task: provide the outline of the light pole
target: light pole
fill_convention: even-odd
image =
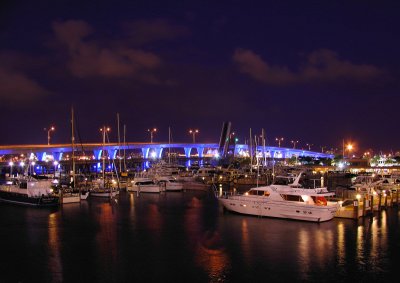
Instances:
[[[306,146],[308,146],[309,151],[311,151],[311,146],[313,146],[313,144],[311,144],[307,143]]]
[[[10,178],[12,178],[12,167],[14,163],[11,161],[9,162],[10,170]]]
[[[157,132],[157,128],[154,128],[146,130],[150,133],[150,142],[153,143],[153,133]]]
[[[195,135],[199,133],[199,130],[197,129],[193,130],[191,129],[190,128],[189,133],[192,134],[193,140],[193,145],[195,142]]]
[[[293,145],[293,149],[297,148],[296,147],[296,144],[300,141],[296,140],[297,141],[292,140],[291,142]]]
[[[346,147],[347,151],[348,149],[349,157],[351,157],[350,154],[351,150],[353,149],[353,145],[352,144],[348,144]]]
[[[285,139],[282,137],[274,139],[278,142],[278,147],[281,147],[281,142]]]
[[[52,126],[47,130],[45,127],[45,131],[46,129],[47,131],[47,135],[48,145],[50,145],[50,132],[55,131],[55,127],[53,126]]]
[[[321,146],[321,152],[324,153],[324,148],[327,146]]]

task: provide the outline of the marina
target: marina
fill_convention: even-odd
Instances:
[[[396,123],[400,97],[399,46],[398,27],[400,23],[397,1],[236,1],[43,1],[5,1],[1,5],[0,60],[0,115],[2,123],[0,139],[0,283],[137,283],[231,283],[279,282],[390,283],[399,281],[400,245],[400,132]]]

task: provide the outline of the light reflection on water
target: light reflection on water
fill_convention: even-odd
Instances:
[[[211,193],[197,192],[143,194],[121,193],[118,202],[94,199],[77,204],[67,204],[55,211],[21,207],[0,204],[0,225],[8,228],[0,231],[0,242],[7,243],[2,252],[8,259],[0,264],[0,273],[11,282],[29,282],[29,278],[35,278],[42,282],[179,282],[256,282],[268,280],[272,282],[369,282],[377,279],[381,282],[388,281],[390,275],[396,272],[395,262],[400,260],[399,235],[399,214],[396,207],[375,216],[357,220],[337,219],[319,224],[304,222],[246,216],[230,213],[224,213]],[[27,267],[24,274],[16,275],[21,264]]]
[[[51,276],[52,274],[52,281],[57,282],[62,282],[63,275],[62,264],[60,253],[60,247],[59,230],[58,232],[59,227],[58,218],[59,216],[55,213],[51,213],[48,217],[48,244],[49,248],[48,255],[48,264],[50,271]]]

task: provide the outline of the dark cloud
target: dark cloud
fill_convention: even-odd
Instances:
[[[94,33],[94,29],[84,21],[76,20],[69,20],[71,21],[53,23],[53,29],[57,39],[67,47],[69,56],[67,65],[71,73],[75,76],[81,78],[92,77],[121,78],[135,78],[148,83],[159,83],[159,80],[151,72],[161,66],[161,60],[159,56],[151,52],[140,49],[128,48],[121,44],[117,45],[111,43],[107,46],[103,45],[90,37]]]
[[[13,103],[34,101],[36,99],[41,98],[51,93],[43,87],[37,82],[29,77],[25,74],[21,72],[8,69],[0,68],[0,97],[3,102],[8,103]]]
[[[340,79],[344,79],[348,81],[366,81],[384,74],[382,70],[372,65],[360,64],[355,64],[344,60],[340,60],[335,52],[327,49],[323,49],[315,51],[308,55],[305,63],[299,67],[297,72],[291,71],[287,66],[274,66],[265,61],[257,54],[251,50],[241,49],[236,49],[233,56],[233,60],[237,65],[240,71],[261,82],[272,85],[286,85],[303,83],[324,82],[334,82]]]
[[[162,40],[170,40],[178,37],[190,35],[190,31],[187,27],[180,25],[173,24],[169,20],[165,19],[143,19],[132,22],[125,22],[123,25],[125,31],[128,35],[132,43],[139,45]]]

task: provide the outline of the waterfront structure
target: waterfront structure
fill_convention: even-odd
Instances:
[[[197,152],[197,157],[202,158],[208,156],[218,156],[219,145],[215,143],[159,143],[126,143],[122,146],[117,143],[109,143],[105,145],[101,143],[88,143],[80,145],[80,148],[84,148],[85,152],[93,153],[87,157],[96,160],[101,160],[103,154],[110,159],[116,159],[119,150],[141,152],[142,159],[161,159],[164,149],[179,149],[184,151],[184,156],[187,158],[193,157],[194,148]],[[29,158],[30,156],[39,161],[47,161],[50,155],[52,160],[62,161],[64,155],[72,153],[70,144],[54,144],[52,145],[14,145],[0,146],[0,155],[18,155],[23,154]],[[266,158],[280,158],[282,159],[294,157],[333,158],[333,154],[328,154],[324,153],[292,148],[288,148],[269,146],[257,146],[257,155],[261,158],[264,152]],[[248,144],[235,144],[232,154],[235,156],[248,156],[250,151]]]

